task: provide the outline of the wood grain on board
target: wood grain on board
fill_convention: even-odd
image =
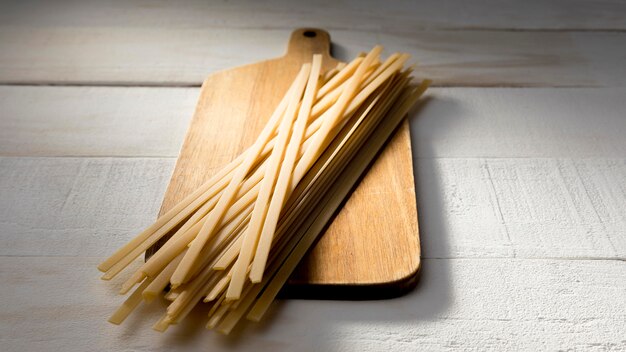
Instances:
[[[405,122],[363,179],[356,190],[303,261],[289,281],[290,286],[315,286],[319,295],[324,295],[324,287],[335,294],[337,286],[345,287],[351,285],[374,287],[383,294],[379,287],[387,284],[390,288],[407,288],[413,284],[419,268],[420,254],[410,141],[408,123]],[[310,61],[314,53],[323,54],[323,69],[330,69],[339,63],[330,56],[330,37],[325,31],[314,29],[301,29],[293,32],[286,53],[283,57],[211,74],[203,83],[197,107],[175,167],[171,181],[164,197],[161,214],[167,211],[253,143],[281,98],[285,93],[303,63]]]

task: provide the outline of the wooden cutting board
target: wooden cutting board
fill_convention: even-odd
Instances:
[[[413,287],[420,267],[420,248],[408,122],[404,122],[378,157],[315,246],[302,261],[285,288],[284,294],[293,297],[364,299],[388,297],[398,295]],[[302,64],[310,61],[314,53],[323,54],[323,69],[334,68],[339,61],[330,56],[330,35],[321,29],[298,29],[292,33],[286,56],[214,73],[205,80],[202,86],[197,107],[161,207],[161,215],[204,182],[213,174],[251,145],[295,77]]]

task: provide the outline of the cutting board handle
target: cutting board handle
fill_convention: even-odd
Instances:
[[[330,50],[330,36],[328,32],[324,30],[316,28],[300,28],[293,31],[290,38],[287,51],[286,57],[290,57],[296,59],[300,59],[304,62],[309,62],[312,55],[315,54],[322,54],[324,59],[331,59]]]

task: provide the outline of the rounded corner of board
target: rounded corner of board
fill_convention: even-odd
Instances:
[[[296,299],[349,300],[377,300],[398,298],[407,294],[414,290],[418,284],[421,273],[421,259],[419,254],[414,266],[409,271],[398,278],[388,281],[373,282],[360,284],[358,283],[346,284],[344,283],[314,284],[298,281],[292,281],[287,283],[283,288],[280,295],[281,298]]]

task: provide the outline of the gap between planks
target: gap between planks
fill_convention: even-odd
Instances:
[[[610,262],[615,261],[626,261],[626,258],[589,257],[490,257],[486,256],[484,257],[431,257],[423,258],[423,260],[496,260],[509,261],[513,260],[532,261],[606,261]],[[14,255],[0,254],[0,258],[54,258],[58,259],[73,258],[94,259],[100,261],[106,259],[106,257],[100,256],[66,255]]]
[[[34,82],[4,81],[0,81],[0,87],[74,87],[95,88],[100,87],[123,88],[200,88],[202,84],[197,82],[179,83],[155,82],[128,82],[106,81],[48,81]],[[606,86],[597,84],[563,85],[530,84],[514,83],[509,84],[485,83],[464,84],[464,83],[448,83],[444,82],[440,83],[435,82],[429,86],[432,88],[501,88],[505,89],[510,88],[525,88],[574,89],[578,88],[582,89],[595,88],[612,88]]]

